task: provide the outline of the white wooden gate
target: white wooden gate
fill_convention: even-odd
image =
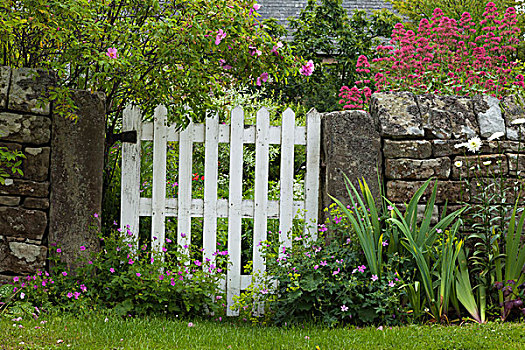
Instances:
[[[178,245],[191,244],[191,217],[202,217],[204,221],[203,232],[204,258],[214,259],[212,254],[216,249],[217,218],[228,218],[228,251],[231,264],[226,277],[228,315],[237,315],[229,308],[233,303],[233,296],[237,295],[251,283],[252,275],[241,275],[241,218],[250,218],[254,219],[253,250],[253,271],[264,272],[265,266],[258,243],[267,239],[267,218],[279,219],[280,240],[282,245],[290,247],[292,243],[287,234],[291,229],[294,216],[300,210],[305,210],[305,230],[311,229],[310,235],[315,236],[317,227],[320,154],[320,114],[313,110],[307,114],[307,127],[295,126],[295,113],[289,108],[282,114],[282,126],[269,126],[269,113],[265,107],[258,111],[255,125],[244,126],[244,113],[242,107],[236,107],[231,113],[231,125],[219,124],[217,115],[208,117],[205,124],[191,124],[182,131],[176,131],[175,126],[167,127],[166,122],[167,111],[162,105],[155,109],[153,122],[142,122],[141,112],[135,107],[127,107],[124,112],[123,131],[137,131],[137,144],[124,143],[122,147],[121,214],[121,228],[129,227],[134,236],[135,242],[138,242],[140,216],[152,216],[151,236],[158,239],[152,241],[152,248],[156,251],[161,251],[165,240],[165,217],[177,217]],[[179,141],[179,155],[178,174],[179,194],[177,199],[166,199],[166,158],[168,141]],[[242,199],[243,153],[243,144],[256,144],[255,179],[254,200]],[[194,142],[205,142],[204,200],[192,198],[192,159]],[[152,198],[140,197],[141,141],[153,141],[153,173]],[[217,199],[218,159],[218,143],[230,143],[229,199]],[[268,200],[269,144],[281,145],[280,183],[280,201]],[[306,145],[305,200],[293,201],[294,157],[294,145]]]

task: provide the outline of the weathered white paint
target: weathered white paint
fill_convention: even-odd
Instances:
[[[231,116],[230,161],[229,186],[228,219],[228,249],[231,265],[227,273],[227,306],[233,305],[233,297],[239,295],[241,290],[241,244],[242,212],[242,187],[243,165],[243,144],[244,122],[244,114],[241,107],[236,107],[232,112]],[[227,315],[231,316],[238,315],[237,311],[231,310],[228,306]]]
[[[213,254],[216,250],[217,215],[217,191],[218,169],[218,114],[208,115],[206,122],[205,152],[204,187],[204,212],[203,237],[204,259],[215,260]]]
[[[307,115],[307,131],[306,160],[305,191],[305,232],[309,231],[311,238],[317,238],[318,201],[319,197],[319,182],[320,160],[321,121],[320,115],[315,109],[311,109]]]
[[[140,179],[141,134],[141,113],[137,106],[127,106],[123,112],[123,125],[122,132],[137,130],[137,141],[135,144],[126,142],[122,144],[122,158],[121,171],[122,175],[121,182],[121,209],[120,220],[122,232],[126,234],[128,229],[133,234],[129,237],[137,250],[138,246],[139,224]]]
[[[280,176],[280,209],[279,234],[281,246],[290,247],[292,243],[291,238],[291,232],[293,219],[296,211],[293,211],[293,191],[294,169],[294,141],[295,115],[293,111],[289,108],[284,111],[282,120],[281,141],[281,153]],[[280,256],[283,256],[283,250],[280,250]]]
[[[151,244],[153,251],[160,252],[164,246],[165,238],[166,182],[166,158],[167,150],[166,123],[167,111],[164,106],[159,106],[155,109],[154,116],[154,129],[153,152],[153,174],[152,197],[152,215]]]
[[[256,127],[256,148],[255,171],[254,207],[253,242],[253,273],[261,274],[265,272],[266,268],[264,259],[262,255],[262,247],[261,242],[267,240],[267,213],[268,191],[269,152],[269,142],[268,138],[269,130],[269,111],[264,107],[257,112]],[[264,311],[263,304],[257,305],[257,313],[261,315]],[[257,284],[255,288],[260,288]]]
[[[178,203],[177,241],[180,246],[189,246],[191,242],[191,218],[192,186],[192,172],[193,138],[193,123],[190,123],[184,130],[180,132],[179,150],[178,179],[179,188]]]
[[[280,242],[289,247],[292,243],[287,234],[291,230],[294,214],[306,210],[306,226],[315,227],[312,233],[316,232],[318,206],[320,139],[320,115],[312,110],[307,117],[307,127],[296,127],[294,112],[288,109],[283,114],[282,126],[269,126],[269,112],[264,108],[257,113],[257,125],[244,126],[244,113],[241,107],[236,107],[231,114],[231,125],[220,125],[216,115],[209,116],[204,124],[191,124],[183,131],[178,131],[176,126],[165,127],[165,108],[156,108],[154,123],[148,122],[141,123],[141,115],[137,108],[127,107],[124,114],[123,130],[137,130],[139,141],[154,140],[154,165],[153,198],[140,198],[140,141],[136,144],[124,144],[122,170],[122,205],[121,220],[124,230],[127,224],[134,233],[134,239],[138,242],[138,230],[139,216],[152,216],[152,232],[159,240],[152,246],[159,251],[164,241],[165,217],[176,217],[178,222],[178,245],[191,244],[191,217],[204,217],[203,241],[205,258],[212,259],[216,248],[217,218],[228,218],[228,251],[231,264],[223,283],[227,293],[227,306],[233,305],[233,297],[237,295],[252,282],[252,275],[241,275],[241,238],[242,218],[254,218],[253,266],[255,272],[265,272],[265,262],[261,255],[259,242],[267,239],[267,218],[280,219]],[[205,199],[192,199],[192,158],[194,142],[205,142]],[[243,144],[256,143],[255,200],[242,199],[243,163]],[[179,141],[178,188],[178,199],[166,198],[166,142]],[[307,164],[305,183],[305,201],[293,201],[294,160],[294,145],[307,145]],[[281,145],[280,201],[268,200],[269,144]],[[218,143],[230,143],[229,199],[217,199]],[[238,315],[228,307],[228,315]],[[258,311],[262,312],[262,305],[258,305]]]

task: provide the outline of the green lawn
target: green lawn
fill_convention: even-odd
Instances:
[[[372,328],[357,329],[349,328],[328,329],[313,326],[290,328],[264,327],[225,322],[195,321],[193,327],[188,327],[188,321],[153,318],[134,318],[124,319],[111,317],[105,322],[105,316],[94,316],[79,318],[66,315],[52,317],[42,324],[42,319],[36,320],[28,319],[17,322],[7,318],[0,320],[0,349],[38,349],[61,348],[84,349],[316,349],[317,345],[321,349],[514,349],[525,349],[525,324],[508,323],[504,324],[491,323],[483,326],[472,324],[461,326],[411,326],[380,329]]]

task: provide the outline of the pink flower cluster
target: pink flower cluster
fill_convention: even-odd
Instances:
[[[523,75],[513,73],[513,67],[517,64],[508,58],[516,50],[515,46],[519,41],[520,30],[516,25],[517,21],[516,10],[509,7],[502,16],[498,13],[494,3],[489,2],[483,15],[484,19],[478,24],[473,21],[469,13],[465,12],[459,21],[446,17],[440,9],[436,8],[430,20],[422,19],[416,32],[407,29],[399,22],[393,30],[389,45],[379,45],[376,49],[377,57],[370,64],[365,56],[360,56],[356,66],[356,71],[363,79],[356,81],[354,87],[343,86],[340,90],[341,103],[344,109],[361,109],[368,103],[373,88],[375,92],[386,91],[412,91],[416,93],[430,93],[464,95],[476,93],[490,94],[499,98],[525,87]]]

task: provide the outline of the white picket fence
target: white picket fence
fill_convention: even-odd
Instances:
[[[231,125],[219,124],[217,115],[210,115],[204,124],[191,124],[181,132],[174,126],[168,127],[166,122],[167,112],[165,107],[159,105],[155,110],[153,122],[143,122],[139,108],[127,107],[124,112],[123,132],[136,130],[138,143],[123,143],[122,150],[121,211],[121,225],[123,229],[128,225],[138,243],[139,216],[152,216],[151,236],[158,239],[151,241],[154,251],[161,251],[165,240],[165,217],[177,217],[178,242],[181,246],[191,244],[191,217],[203,217],[203,258],[213,259],[216,248],[217,218],[228,218],[228,249],[231,265],[227,272],[226,283],[228,315],[237,315],[229,309],[233,302],[233,297],[252,283],[252,275],[241,275],[241,218],[253,218],[253,271],[265,272],[265,263],[258,243],[267,239],[267,218],[279,219],[280,240],[282,245],[290,247],[292,243],[287,233],[292,229],[292,220],[298,211],[304,210],[305,230],[311,229],[311,235],[315,235],[317,225],[320,157],[320,114],[313,110],[307,114],[307,127],[295,126],[295,113],[289,108],[282,114],[282,126],[270,126],[268,109],[263,108],[258,111],[255,125],[244,125],[244,113],[242,107],[236,107],[231,113]],[[178,175],[179,193],[176,199],[166,198],[166,168],[167,142],[179,141],[179,154]],[[152,198],[140,197],[141,141],[153,141],[153,173]],[[192,198],[192,160],[194,143],[204,142],[205,147],[204,200]],[[243,167],[243,144],[254,144],[256,151],[254,200],[242,199]],[[280,184],[280,201],[268,200],[269,144],[281,145]],[[230,143],[229,199],[217,199],[218,161],[218,143]],[[306,145],[305,200],[293,201],[294,159],[294,145]]]

